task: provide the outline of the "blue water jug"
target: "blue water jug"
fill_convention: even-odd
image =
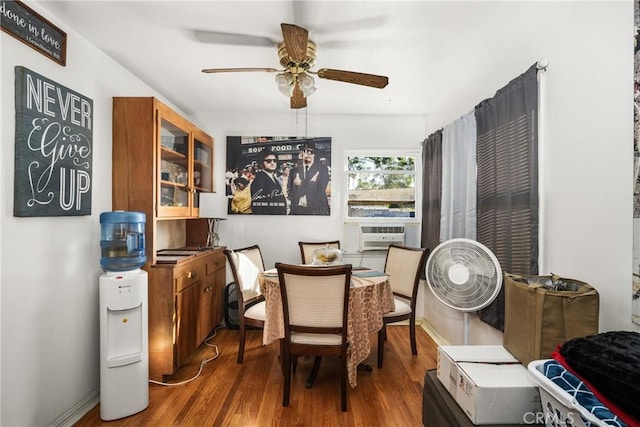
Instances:
[[[146,216],[144,213],[136,212],[114,211],[116,212],[105,212],[100,215],[101,231],[101,257],[100,264],[103,270],[108,271],[122,271],[133,270],[141,267],[146,263],[145,244],[145,226]]]

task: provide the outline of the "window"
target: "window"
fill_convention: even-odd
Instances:
[[[352,153],[346,154],[347,190],[347,209],[346,215],[348,219],[362,219],[371,218],[375,219],[388,218],[396,220],[406,218],[416,219],[416,194],[417,172],[419,153],[415,152],[407,153]]]

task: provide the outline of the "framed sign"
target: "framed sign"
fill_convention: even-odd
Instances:
[[[255,137],[228,136],[227,144],[226,195],[230,198],[229,213],[233,214],[272,215],[330,215],[331,181],[331,138]]]
[[[640,324],[640,26],[640,1],[634,0],[634,20],[635,24],[634,45],[634,130],[634,150],[633,154],[634,162],[634,167],[633,186],[634,190],[633,199],[633,251],[632,255],[633,261],[631,299],[632,297],[632,321],[637,324]]]
[[[48,216],[75,216],[91,214],[91,200],[93,104],[92,100],[24,67],[15,66],[15,108],[16,112],[15,135],[14,208],[14,216],[21,217]]]
[[[20,1],[16,0],[9,1],[5,0],[0,0],[0,26],[2,31],[10,35],[20,41],[36,50],[63,66],[66,66],[66,33],[55,26],[39,14]]]

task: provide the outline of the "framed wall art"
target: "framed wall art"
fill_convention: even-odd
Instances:
[[[19,66],[15,68],[15,107],[16,113],[14,191],[14,216],[21,217],[52,216],[75,216],[91,214],[91,199],[93,119],[93,101],[82,95],[24,67]]]
[[[331,137],[308,138],[249,136],[228,136],[227,141],[226,194],[230,200],[229,214],[256,215],[330,215],[331,183]]]
[[[11,36],[63,66],[66,66],[66,48],[67,34],[22,2],[17,0],[8,1],[2,0],[0,3],[0,26],[3,31]]]
[[[631,295],[632,301],[632,321],[640,325],[640,1],[634,0],[634,21],[635,25],[634,56],[634,130],[633,134],[634,142],[634,167],[633,224],[633,271]]]

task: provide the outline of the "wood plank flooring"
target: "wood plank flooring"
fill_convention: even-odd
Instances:
[[[277,344],[262,346],[262,330],[249,330],[243,365],[236,364],[238,331],[220,328],[208,342],[218,348],[219,356],[205,365],[199,377],[183,385],[172,387],[150,384],[148,408],[137,414],[118,420],[104,422],[100,420],[99,405],[95,407],[76,423],[75,427],[94,426],[125,427],[154,426],[395,426],[401,427],[422,426],[422,392],[425,372],[436,367],[436,345],[424,330],[417,328],[418,356],[411,356],[408,326],[389,326],[383,369],[377,369],[376,351],[377,339],[372,337],[372,352],[365,362],[373,367],[373,372],[359,371],[357,388],[348,388],[348,412],[344,413],[340,410],[338,360],[324,358],[315,385],[310,389],[305,388],[305,381],[313,363],[313,358],[300,358],[292,383],[290,407],[282,407],[283,377],[280,370]],[[196,353],[191,362],[164,381],[176,383],[190,379],[197,374],[202,361],[214,357],[216,350],[203,344]]]

